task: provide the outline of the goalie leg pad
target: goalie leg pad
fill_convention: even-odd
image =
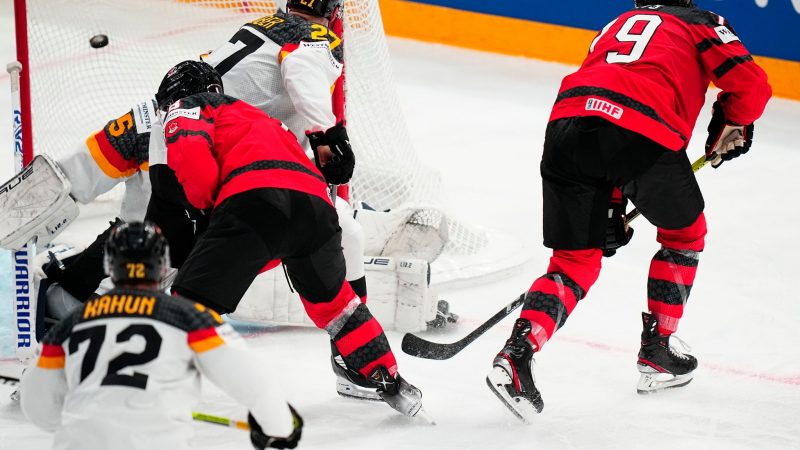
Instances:
[[[370,309],[386,328],[406,332],[413,332],[426,330],[428,322],[436,319],[436,291],[429,286],[430,267],[426,260],[410,258],[375,257],[365,257],[365,267],[368,272],[367,277],[368,290],[370,294]]]
[[[69,225],[79,214],[78,206],[70,196],[70,183],[59,167],[47,155],[38,155],[30,164],[0,187],[0,247],[13,250],[22,248],[28,241],[35,240],[38,245],[47,244]]]

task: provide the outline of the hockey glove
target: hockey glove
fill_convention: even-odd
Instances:
[[[316,165],[321,172],[329,184],[346,184],[352,176],[355,164],[355,159],[344,124],[340,122],[324,132],[320,131],[311,133],[307,133],[314,155]],[[321,146],[328,146],[333,156],[328,160],[323,162],[318,149]]]
[[[250,439],[252,444],[256,450],[263,450],[267,448],[288,449],[293,449],[297,446],[302,434],[303,420],[293,407],[289,404],[289,408],[293,417],[294,428],[291,434],[287,437],[274,437],[265,434],[261,427],[252,415],[248,413],[248,423],[250,426]]]
[[[605,244],[602,248],[603,256],[609,257],[614,255],[617,249],[629,243],[633,235],[634,230],[626,224],[626,208],[628,200],[622,194],[618,188],[614,188],[608,211],[608,219]]]
[[[708,126],[708,137],[705,147],[706,160],[710,162],[713,168],[717,168],[724,162],[737,157],[747,152],[751,147],[754,128],[754,124],[746,125],[740,125],[726,121],[722,105],[718,99],[713,105],[713,109],[712,118]]]

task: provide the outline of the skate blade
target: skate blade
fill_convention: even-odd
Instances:
[[[337,378],[336,389],[338,394],[343,397],[356,400],[378,402],[383,402],[383,400],[374,389],[363,388],[357,385],[339,380]]]
[[[512,413],[521,421],[526,424],[531,424],[536,416],[539,412],[535,407],[528,399],[521,397],[511,397],[505,387],[513,383],[513,381],[506,371],[499,367],[494,367],[487,377],[486,382],[489,388]]]
[[[432,416],[428,414],[426,410],[422,407],[419,408],[419,409],[412,417],[423,421],[430,425],[434,426],[437,424],[436,423]]]
[[[644,395],[660,392],[665,390],[684,386],[690,383],[693,378],[693,373],[681,375],[676,375],[665,373],[656,373],[642,373],[637,386],[637,393]]]

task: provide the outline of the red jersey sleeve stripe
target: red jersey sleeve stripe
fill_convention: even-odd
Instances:
[[[714,75],[717,79],[721,78],[731,70],[738,65],[753,61],[752,55],[747,55],[737,56],[729,58],[722,63],[713,70]]]
[[[131,167],[131,163],[123,158],[112,145],[103,131],[89,137],[86,142],[87,147],[92,157],[96,163],[105,174],[111,178],[120,178],[130,176],[137,170],[137,166]]]
[[[223,339],[216,333],[216,327],[211,327],[200,330],[192,331],[188,333],[187,340],[190,347],[197,353],[201,353],[218,347],[224,344]]]

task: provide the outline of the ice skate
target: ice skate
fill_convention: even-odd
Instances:
[[[410,384],[398,373],[393,377],[385,366],[379,366],[372,371],[368,378],[377,388],[377,392],[381,399],[394,409],[403,414],[409,417],[417,417],[422,419],[431,424],[436,424],[422,406],[421,398],[422,396],[421,390]]]
[[[519,318],[515,323],[511,336],[507,341],[505,346],[494,359],[493,368],[486,379],[487,385],[512,413],[525,423],[531,422],[534,416],[543,410],[543,402],[541,396],[535,385],[535,380],[532,369],[534,348],[528,340],[528,336],[531,330],[531,324],[527,319]]]
[[[379,395],[374,384],[361,374],[348,368],[345,363],[343,358],[334,345],[332,343],[332,354],[331,359],[333,370],[337,378],[336,383],[336,389],[338,394],[342,396],[361,400],[376,401],[384,401]]]
[[[636,390],[640,394],[647,394],[661,391],[666,389],[685,386],[692,380],[694,370],[697,366],[697,359],[691,355],[680,352],[669,344],[669,336],[661,335],[657,330],[657,319],[651,314],[642,312],[643,328],[641,346],[638,357],[638,369],[641,374]],[[688,347],[680,341],[687,349],[689,351]]]

